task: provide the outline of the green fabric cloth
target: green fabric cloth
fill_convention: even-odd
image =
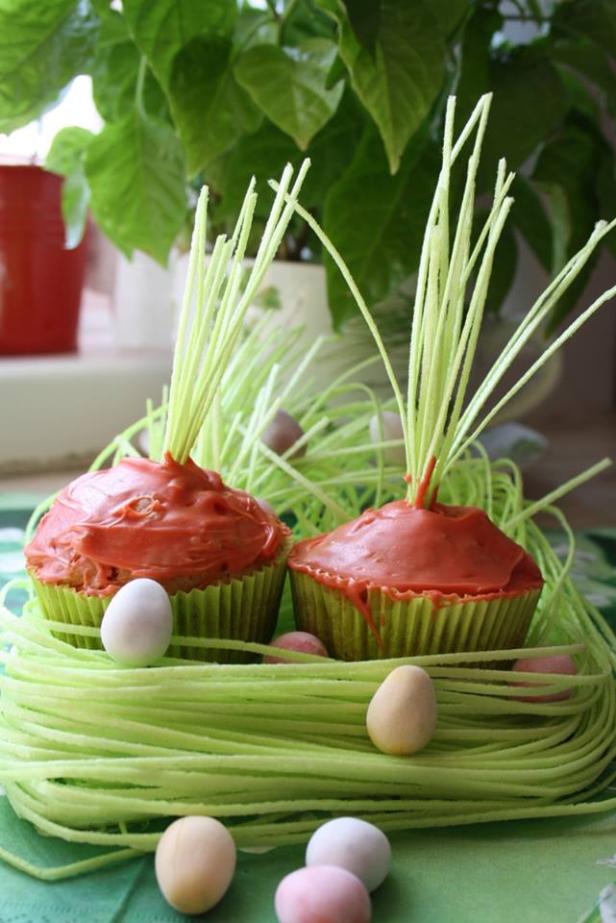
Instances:
[[[582,819],[496,824],[391,835],[394,867],[386,883],[373,895],[374,923],[597,923],[601,923],[599,894],[616,879],[614,868],[600,862],[616,855],[616,816]],[[157,923],[170,923],[184,918],[167,907],[156,886],[151,855],[70,880],[50,883],[35,880],[0,861],[0,923]],[[273,897],[279,879],[303,864],[303,849],[293,847],[258,855],[240,853],[236,877],[225,899],[206,916],[211,923],[273,923]],[[579,536],[574,576],[579,586],[603,611],[616,629],[616,530],[599,530]],[[97,855],[97,850],[40,836],[30,824],[17,818],[4,797],[0,797],[0,853],[4,849],[31,863],[51,868]],[[0,496],[0,585],[22,573],[21,534],[36,498]],[[14,592],[7,601],[16,610],[21,602],[21,592]]]

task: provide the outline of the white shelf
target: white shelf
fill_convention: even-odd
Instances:
[[[93,455],[103,447],[119,432],[144,415],[146,398],[159,399],[163,384],[169,380],[172,353],[161,352],[66,356],[22,359],[5,359],[0,362],[0,416],[4,437],[0,442],[0,471],[24,471],[71,463],[71,458]]]

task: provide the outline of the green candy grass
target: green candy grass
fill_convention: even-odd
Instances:
[[[437,458],[430,486],[444,503],[477,506],[536,559],[546,581],[522,646],[348,662],[280,651],[284,664],[206,662],[200,652],[224,651],[258,658],[270,649],[259,643],[176,633],[167,656],[151,669],[122,669],[102,650],[67,643],[56,635],[67,628],[60,616],[45,618],[33,590],[20,618],[0,607],[0,781],[17,813],[44,834],[107,849],[102,855],[52,871],[54,878],[78,874],[154,849],[168,820],[191,813],[221,818],[240,847],[263,848],[302,842],[331,815],[357,815],[389,831],[517,819],[599,814],[616,808],[611,791],[616,774],[616,641],[599,613],[577,590],[570,577],[575,548],[573,532],[554,502],[606,465],[600,462],[539,501],[525,500],[519,469],[508,459],[490,462],[475,439],[502,405],[614,290],[606,293],[569,326],[493,408],[487,402],[514,358],[585,264],[609,226],[602,222],[532,308],[473,396],[466,391],[496,243],[509,209],[510,174],[500,165],[491,211],[477,238],[472,240],[473,186],[490,99],[483,98],[454,141],[454,102],[448,108],[442,170],[424,239],[411,338],[408,391],[404,397],[369,310],[335,247],[298,203],[288,170],[279,184],[270,231],[281,217],[300,210],[341,270],[373,334],[392,383],[393,402],[403,421],[409,503],[433,457]],[[99,455],[95,468],[141,452],[144,437],[154,460],[166,452],[218,469],[225,480],[268,500],[302,537],[328,529],[400,494],[403,470],[387,461],[388,442],[370,442],[369,419],[383,409],[369,389],[353,383],[357,368],[321,392],[317,389],[319,342],[303,355],[298,333],[276,332],[264,323],[247,332],[241,319],[275,243],[264,247],[247,288],[240,289],[239,260],[254,199],[250,188],[232,241],[217,245],[203,268],[205,197],[201,198],[183,323],[171,385],[163,399]],[[365,714],[372,695],[394,666],[407,663],[423,666],[435,682],[439,720],[432,742],[420,753],[404,759],[376,752],[366,735]],[[307,435],[304,457],[276,456],[259,438],[279,406],[296,416]],[[576,676],[516,673],[515,682],[530,682],[521,701],[510,670],[514,659],[558,655],[571,655],[577,666]],[[467,141],[473,145],[456,229],[449,219],[449,176]],[[538,513],[552,517],[568,544],[565,560],[558,557],[537,522]],[[46,878],[48,873],[3,850],[1,857],[30,875]],[[98,626],[71,624],[71,633],[97,645]],[[542,695],[570,691],[563,701],[544,702]],[[194,294],[199,293],[195,326],[189,326]],[[214,306],[211,285],[222,295]]]

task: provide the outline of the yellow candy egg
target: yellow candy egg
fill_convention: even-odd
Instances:
[[[213,818],[200,816],[189,816],[174,821],[165,831],[158,844],[155,859],[155,868],[157,880],[162,893],[170,905],[181,913],[190,914],[205,913],[220,901],[228,889],[234,874],[236,862],[236,846],[228,830],[218,821]]]
[[[418,666],[404,665],[396,668],[386,677],[375,693],[369,705],[366,718],[367,731],[374,745],[383,752],[394,755],[410,755],[424,748],[432,737],[436,726],[437,709],[434,685],[428,673]]]

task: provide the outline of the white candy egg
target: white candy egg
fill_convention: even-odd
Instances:
[[[333,866],[312,866],[300,869],[288,875],[280,882],[275,895],[275,909],[279,923],[370,923],[372,914],[370,898],[366,889],[360,880],[344,868]]]
[[[340,817],[327,822],[317,829],[309,841],[306,852],[306,866],[323,865],[330,865],[344,868],[359,878],[364,884],[368,891],[372,891],[379,887],[388,875],[391,859],[391,848],[388,839],[380,829],[372,824],[360,819],[351,817]]]
[[[261,439],[272,451],[280,455],[285,454],[304,434],[303,429],[293,417],[284,410],[279,409],[263,433]],[[306,452],[306,446],[302,446],[289,457],[294,458],[302,457]]]
[[[155,859],[155,870],[158,884],[165,898],[172,907],[184,914],[198,914],[205,913],[222,899],[233,878],[236,862],[236,847],[228,830],[215,818],[200,816],[188,816],[175,821],[165,830],[158,844]]]
[[[369,421],[369,429],[371,440],[375,445],[382,440],[386,441],[403,440],[403,434],[401,418],[398,413],[391,411],[382,411],[380,415],[381,419],[382,435],[379,426],[379,418],[374,414]],[[385,462],[395,465],[405,465],[405,454],[404,445],[387,447],[383,451],[383,455]]]
[[[376,691],[368,707],[366,719],[367,731],[374,745],[383,752],[394,755],[410,755],[422,749],[432,738],[436,725],[437,709],[434,685],[428,673],[418,666],[404,665],[392,670]]]
[[[124,585],[114,596],[105,612],[101,626],[101,638],[104,648],[115,660],[124,665],[134,667],[146,666],[163,656],[169,646],[172,633],[173,621],[171,604],[168,595],[162,586],[155,581],[147,578],[138,578]]]

